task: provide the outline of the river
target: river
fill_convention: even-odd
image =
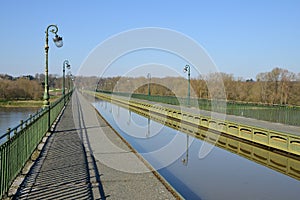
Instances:
[[[103,101],[99,101],[93,104],[100,113],[122,137],[126,139],[130,144],[134,148],[186,199],[265,199],[290,199],[299,199],[300,184],[299,180],[286,175],[265,166],[224,149],[207,143],[201,140],[164,125],[145,117],[118,106]],[[201,149],[203,146],[211,150],[207,155],[201,155]]]
[[[5,134],[8,128],[13,128],[19,124],[20,122],[20,120],[25,120],[30,117],[28,115],[33,114],[39,109],[37,108],[33,108],[15,107],[10,108],[12,107],[7,108],[5,107],[1,107],[0,110],[0,135],[1,135]],[[1,145],[1,140],[0,143]]]

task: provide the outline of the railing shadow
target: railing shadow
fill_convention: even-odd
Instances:
[[[75,127],[72,114],[72,111],[69,104],[61,119],[53,133],[48,139],[42,151],[26,176],[12,199],[95,199],[93,190],[96,188],[100,194],[100,199],[106,199],[102,184],[100,179],[100,175],[94,157],[86,151],[83,142],[77,132],[83,135],[87,135],[87,129],[96,127],[85,127],[84,119],[81,119],[82,123],[79,129],[73,128]],[[91,178],[96,178],[97,183],[92,183]],[[91,171],[92,170],[95,177],[91,177]],[[79,107],[79,111],[82,112]]]

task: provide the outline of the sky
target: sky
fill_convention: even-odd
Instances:
[[[70,60],[73,75],[80,69],[93,51],[107,39],[126,31],[148,27],[154,27],[173,30],[190,38],[202,47],[215,64],[218,70],[245,79],[254,78],[258,73],[271,71],[275,67],[283,68],[296,73],[300,73],[300,1],[296,0],[191,0],[182,1],[176,0],[153,0],[149,1],[141,0],[112,0],[108,1],[98,0],[75,1],[71,0],[54,0],[50,1],[30,0],[22,1],[12,0],[8,1],[0,0],[0,36],[1,40],[0,51],[0,74],[9,74],[15,76],[29,74],[44,73],[45,65],[45,31],[48,25],[56,23],[59,29],[58,34],[63,37],[64,43],[63,48],[56,48],[53,42],[49,39],[49,73],[62,75],[63,60]],[[121,63],[119,67],[109,71],[111,76],[123,74],[131,70],[129,65],[123,68]],[[180,69],[184,67],[184,62],[175,63],[176,59],[171,62],[172,67]],[[50,32],[49,37],[54,37]],[[152,62],[157,62],[160,60],[153,60]],[[151,62],[151,58],[146,61]]]

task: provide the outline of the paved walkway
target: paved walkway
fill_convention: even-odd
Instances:
[[[33,166],[21,185],[14,199],[175,199],[173,189],[166,183],[160,181],[157,175],[149,170],[149,166],[102,120],[97,114],[92,106],[79,93],[74,92],[73,96],[55,130],[48,140],[38,159]]]

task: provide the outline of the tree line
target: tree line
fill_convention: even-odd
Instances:
[[[242,78],[235,78],[233,74],[219,73],[212,73],[205,76],[200,76],[196,78],[191,78],[190,83],[191,93],[190,91],[191,98],[201,98],[206,99],[217,98],[221,98],[232,101],[252,102],[259,103],[287,105],[300,105],[300,73],[297,74],[281,68],[275,68],[271,71],[257,74],[256,79],[243,80]],[[148,94],[148,86],[150,85],[151,95],[187,97],[188,80],[183,77],[166,77],[162,78],[152,77],[151,81],[146,77],[104,77],[100,78],[96,76],[86,77],[77,76],[75,85],[81,89],[110,91],[117,92],[128,92],[133,93]],[[0,74],[0,99],[42,99],[44,88],[44,74],[37,74],[34,76],[24,76],[15,78],[11,76]],[[62,88],[62,78],[57,75],[49,75],[49,88]]]
[[[38,73],[34,75],[36,76],[29,75],[17,77],[14,77],[10,75],[4,74],[0,74],[0,100],[41,100],[43,97],[44,87],[45,75],[43,74],[38,74]],[[52,75],[51,73],[49,76],[49,88],[61,88],[62,86],[62,78],[57,75]]]
[[[300,105],[300,73],[297,74],[281,68],[275,68],[271,71],[257,74],[256,79],[243,80],[242,78],[235,78],[233,74],[219,73],[212,73],[205,76],[200,76],[196,78],[191,78],[190,82],[191,92],[190,91],[191,98],[201,98],[205,99],[218,98],[222,98],[231,101],[237,101],[269,104],[290,105]],[[77,85],[83,89],[111,91],[116,92],[126,92],[148,94],[148,83],[150,80],[145,77],[113,77],[101,78],[94,76],[92,77],[76,77],[77,81],[76,80]],[[170,77],[158,78],[152,77],[150,83],[151,95],[173,96],[186,97],[188,92],[188,79],[181,77]]]

